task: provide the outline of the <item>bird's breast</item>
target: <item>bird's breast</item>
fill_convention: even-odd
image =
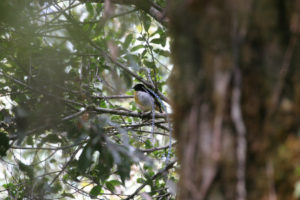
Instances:
[[[142,110],[151,110],[152,106],[153,104],[154,106],[154,100],[148,93],[140,91],[138,91],[134,93],[134,97],[137,104],[139,105]]]

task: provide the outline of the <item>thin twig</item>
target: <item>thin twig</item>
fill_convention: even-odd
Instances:
[[[169,145],[165,145],[167,146],[153,148],[149,149],[138,149],[139,151],[148,153],[160,150],[164,150],[169,148]],[[171,145],[173,146],[177,144],[177,142],[175,142]]]
[[[143,113],[134,112],[128,111],[118,110],[106,108],[97,107],[93,107],[92,109],[91,107],[91,111],[95,111],[99,113],[106,113],[119,115],[135,117],[144,118],[150,118],[151,116],[151,112]],[[167,114],[165,113],[155,113],[155,118],[166,118],[167,116]]]
[[[92,98],[99,99],[105,99],[103,100],[108,99],[123,99],[132,98],[135,96],[131,95],[112,95],[110,96],[91,96]]]
[[[130,70],[127,66],[115,59],[108,53],[105,51],[91,40],[82,30],[81,32],[86,41],[93,47],[98,50],[101,55],[105,58],[106,58],[111,62],[117,66],[122,69],[127,73],[134,77],[141,82],[151,89],[156,89],[154,88],[153,88],[152,84],[149,83],[137,74]],[[68,15],[67,15],[63,9],[59,9],[61,8],[57,5],[56,6],[57,10],[60,10],[67,19],[76,27],[81,28],[80,24],[74,20]],[[168,98],[161,93],[161,92],[158,91],[156,92],[161,99],[168,103],[170,102]]]
[[[172,168],[173,166],[177,161],[176,160],[171,162],[166,166],[166,167],[160,170],[154,175],[149,179],[152,180],[153,180],[164,174],[164,172],[165,172]],[[149,182],[147,182],[143,183],[140,187],[137,188],[135,192],[134,192],[125,199],[126,200],[133,199],[133,197],[137,195],[148,183]]]
[[[268,110],[268,114],[267,118],[271,117],[276,111],[277,110],[280,98],[280,96],[283,90],[285,82],[285,79],[288,73],[290,66],[291,59],[297,42],[298,38],[295,34],[291,39],[288,46],[286,51],[284,55],[283,61],[279,74],[278,80],[274,87],[273,94],[271,98],[271,101],[270,106]]]
[[[143,122],[145,123],[133,124],[125,124],[119,126],[122,128],[137,128],[150,125],[153,123],[149,122]],[[106,126],[108,127],[104,127],[104,130],[114,129],[117,127],[111,126]],[[166,122],[164,121],[156,121],[155,123],[156,125],[161,124]]]
[[[246,160],[246,152],[247,148],[246,137],[246,128],[243,120],[241,108],[241,73],[240,71],[237,67],[234,72],[233,79],[234,77],[234,85],[232,91],[231,117],[235,128],[237,133],[237,145],[236,149],[237,161],[237,200],[245,200],[246,198],[246,184],[245,180]]]
[[[107,58],[113,63],[120,68],[124,70],[124,71],[132,76],[144,84],[151,89],[156,89],[154,88],[153,88],[152,84],[149,83],[137,74],[131,71],[127,66],[113,58],[101,48],[93,42],[94,41],[89,40],[90,45],[98,50],[102,55],[103,56]],[[161,93],[162,92],[157,91],[158,96],[163,100],[168,103],[171,101]]]
[[[13,149],[29,150],[50,150],[48,151],[57,150],[63,150],[74,147],[80,145],[87,143],[89,141],[84,140],[86,141],[82,141],[82,142],[70,145],[58,147],[27,147],[15,146],[9,147]]]
[[[65,163],[65,164],[61,170],[53,179],[49,185],[52,185],[60,175],[64,172],[67,167],[73,160],[78,152],[78,151],[82,148],[78,147],[71,156],[71,157],[67,163]]]

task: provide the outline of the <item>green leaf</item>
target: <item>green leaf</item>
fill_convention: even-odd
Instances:
[[[89,194],[91,198],[95,198],[100,194],[101,190],[102,187],[100,185],[96,185],[98,186],[94,186],[90,191]]]
[[[1,157],[5,156],[7,151],[9,148],[9,138],[6,136],[8,135],[2,132],[0,132],[0,157]]]
[[[107,108],[107,105],[105,101],[103,100],[101,100],[100,103],[100,107],[105,108]]]
[[[56,193],[58,193],[62,188],[61,184],[59,183],[61,182],[56,181],[53,187],[52,186],[52,191]]]
[[[115,187],[112,183],[108,181],[108,182],[105,183],[106,188],[110,191],[113,192],[114,192],[115,188]]]
[[[155,64],[151,61],[144,60],[143,63],[143,64],[149,68],[153,69],[154,67],[155,69]]]
[[[115,186],[118,186],[123,184],[118,180],[110,180],[109,182]]]
[[[33,178],[34,174],[33,168],[29,165],[27,165],[18,160],[17,163],[20,170],[25,173],[28,177]]]
[[[130,177],[130,172],[131,162],[130,158],[125,155],[122,155],[122,160],[117,166],[117,171],[120,176],[122,183],[124,184],[126,179]]]
[[[76,198],[72,195],[74,194],[64,192],[60,195],[63,197],[68,197],[74,199]]]
[[[99,13],[101,12],[103,8],[103,4],[99,3],[97,4],[96,5],[96,12]]]
[[[92,149],[90,145],[86,145],[81,154],[78,161],[78,170],[82,172],[85,172],[87,168],[91,165],[92,161]]]
[[[42,139],[42,143],[48,142],[51,143],[57,143],[61,142],[61,139],[57,136],[59,135],[54,134],[50,134],[48,135]]]
[[[163,32],[160,36],[161,40],[161,44],[164,48],[165,47],[167,39],[165,34]]]
[[[99,170],[99,176],[101,181],[104,182],[109,178],[110,174],[110,170],[111,168],[109,166],[105,165],[100,165],[100,163],[98,168]]]
[[[113,158],[110,152],[106,148],[102,148],[99,150],[100,154],[99,160],[98,162],[98,166],[97,168],[99,172],[99,177],[102,182],[104,182],[108,179],[111,174],[111,170],[113,166]]]
[[[94,8],[92,4],[90,3],[86,3],[85,5],[87,10],[89,13],[89,14],[93,16],[94,14]]]
[[[123,45],[123,49],[127,49],[129,46],[133,38],[133,36],[134,35],[131,34],[127,35],[125,41]]]
[[[146,49],[142,52],[141,56],[144,58],[147,52],[147,49]]]
[[[131,48],[131,52],[137,51],[138,50],[145,47],[143,46],[145,45],[137,45]]]
[[[144,41],[146,40],[142,37],[135,38],[139,41]]]
[[[145,143],[145,148],[148,149],[149,149],[153,147],[151,142],[149,141],[151,140],[146,140]]]
[[[145,31],[148,31],[151,25],[151,19],[148,15],[144,14],[143,16],[142,14],[143,22],[143,23]]]
[[[153,39],[149,42],[151,43],[158,44],[162,44],[163,42],[164,41],[160,38],[156,38],[154,39]]]
[[[139,183],[143,184],[145,181],[143,178],[138,178],[137,181],[137,183]]]
[[[157,49],[153,50],[160,55],[167,57],[170,57],[170,52],[165,50]]]
[[[34,142],[33,141],[33,137],[32,136],[28,136],[26,140],[26,144],[32,146],[33,146]]]

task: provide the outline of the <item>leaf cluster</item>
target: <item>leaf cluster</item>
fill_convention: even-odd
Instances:
[[[2,0],[0,4],[0,92],[1,96],[0,101],[0,157],[5,161],[2,167],[11,170],[4,172],[7,180],[0,180],[2,189],[0,194],[7,199],[30,199],[77,198],[81,196],[96,198],[125,198],[130,195],[127,191],[128,187],[135,187],[147,181],[151,189],[145,191],[152,195],[164,195],[170,197],[164,178],[160,177],[154,180],[148,179],[163,167],[168,148],[158,148],[167,145],[169,138],[168,121],[164,118],[155,118],[154,141],[151,137],[151,116],[138,113],[132,98],[131,86],[141,80],[150,85],[153,81],[155,91],[162,95],[166,93],[164,86],[169,74],[169,46],[165,28],[158,24],[144,12],[129,5],[108,5],[78,1],[45,1],[35,2]],[[175,177],[174,172],[168,176]]]

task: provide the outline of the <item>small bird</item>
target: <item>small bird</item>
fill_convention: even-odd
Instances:
[[[161,114],[162,112],[161,105],[157,98],[153,93],[153,92],[148,89],[145,85],[138,83],[140,84],[136,84],[133,88],[135,91],[134,90],[134,95],[135,101],[140,109],[145,112],[145,111],[149,111],[152,110],[152,105],[154,105],[156,110],[158,110]]]

